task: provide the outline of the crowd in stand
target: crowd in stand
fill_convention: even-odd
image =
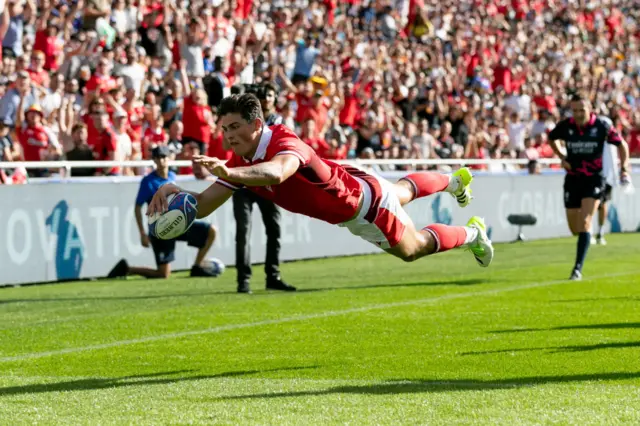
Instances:
[[[267,83],[275,95],[268,105],[323,157],[338,159],[478,159],[525,158],[531,162],[554,155],[547,142],[547,133],[554,123],[570,113],[567,100],[576,89],[589,93],[597,111],[610,117],[629,143],[632,156],[640,157],[640,10],[633,0],[602,1],[568,0],[279,0],[264,2],[249,0],[114,0],[25,0],[4,0],[0,22],[2,49],[0,77],[0,161],[149,159],[153,146],[166,143],[176,159],[187,159],[199,153],[225,158],[222,134],[217,125],[216,109],[224,95]],[[73,176],[143,174],[145,169],[118,168],[74,169]],[[496,163],[473,166],[493,172],[508,171],[516,167]],[[20,172],[3,171],[0,175],[1,182],[20,182]],[[50,176],[61,172],[56,168],[29,170],[30,176]],[[189,167],[178,172],[205,178],[206,171]]]

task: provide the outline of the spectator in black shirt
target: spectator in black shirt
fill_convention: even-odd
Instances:
[[[10,121],[0,121],[0,162],[7,162],[13,160],[14,146],[13,142],[10,135]]]
[[[238,293],[251,293],[250,286],[250,279],[252,275],[250,254],[251,250],[250,240],[251,236],[251,227],[253,204],[257,204],[261,212],[267,238],[266,257],[265,261],[266,289],[271,290],[296,291],[296,288],[284,282],[280,275],[279,260],[281,231],[280,224],[280,212],[278,208],[273,202],[258,196],[244,187],[235,191],[233,195],[233,202],[234,216],[236,220],[236,253],[237,289]],[[251,91],[260,99],[266,126],[281,124],[283,119],[275,110],[276,91],[275,87],[268,83],[257,87],[251,87],[246,91]]]
[[[460,105],[452,105],[449,115],[449,120],[451,123],[451,136],[457,144],[466,147],[469,134],[469,127],[465,124],[464,115],[464,111]]]
[[[170,91],[163,99],[161,105],[161,111],[163,115],[164,123],[164,128],[169,129],[174,121],[178,120],[182,120],[183,104],[183,95],[182,86],[179,81],[174,79],[170,81],[169,85]]]
[[[409,121],[413,121],[413,118],[416,113],[419,104],[418,95],[419,91],[417,87],[412,87],[409,92],[407,97],[399,101],[397,105],[399,106],[402,112],[402,116],[404,120]]]
[[[88,131],[87,126],[83,123],[78,123],[73,126],[71,134],[72,142],[74,147],[66,153],[66,159],[70,161],[92,161],[94,160],[92,148],[87,144],[88,136]],[[72,168],[72,176],[78,177],[95,176],[95,168]]]

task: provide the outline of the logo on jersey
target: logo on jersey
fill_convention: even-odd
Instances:
[[[598,133],[598,129],[594,127],[594,128],[591,129],[589,135],[592,137],[596,137]]]
[[[572,129],[569,129],[568,132],[569,136],[572,136],[574,133]]]

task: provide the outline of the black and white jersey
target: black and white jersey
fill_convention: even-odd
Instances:
[[[265,117],[265,123],[267,126],[271,126],[281,124],[283,124],[283,120],[282,116],[276,113],[272,113]]]
[[[549,140],[565,140],[567,153],[566,160],[571,166],[571,170],[567,174],[579,177],[603,177],[603,155],[606,142],[618,146],[622,140],[620,135],[609,118],[592,114],[588,123],[583,127],[578,126],[573,118],[561,120],[549,134]]]

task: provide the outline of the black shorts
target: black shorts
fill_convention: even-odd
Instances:
[[[157,266],[170,263],[175,260],[175,245],[177,241],[185,241],[190,246],[198,248],[202,248],[206,243],[208,236],[210,226],[207,222],[199,221],[195,221],[187,232],[175,239],[169,240],[162,240],[150,235],[149,237],[153,249]]]
[[[612,186],[608,184],[605,184],[605,188],[602,194],[601,200],[603,203],[606,202],[610,201],[612,197]]]
[[[582,199],[589,198],[593,198],[597,200],[601,200],[605,191],[606,184],[604,179],[600,177],[586,178],[578,178],[567,174],[564,184],[564,204],[566,209],[581,208]]]

